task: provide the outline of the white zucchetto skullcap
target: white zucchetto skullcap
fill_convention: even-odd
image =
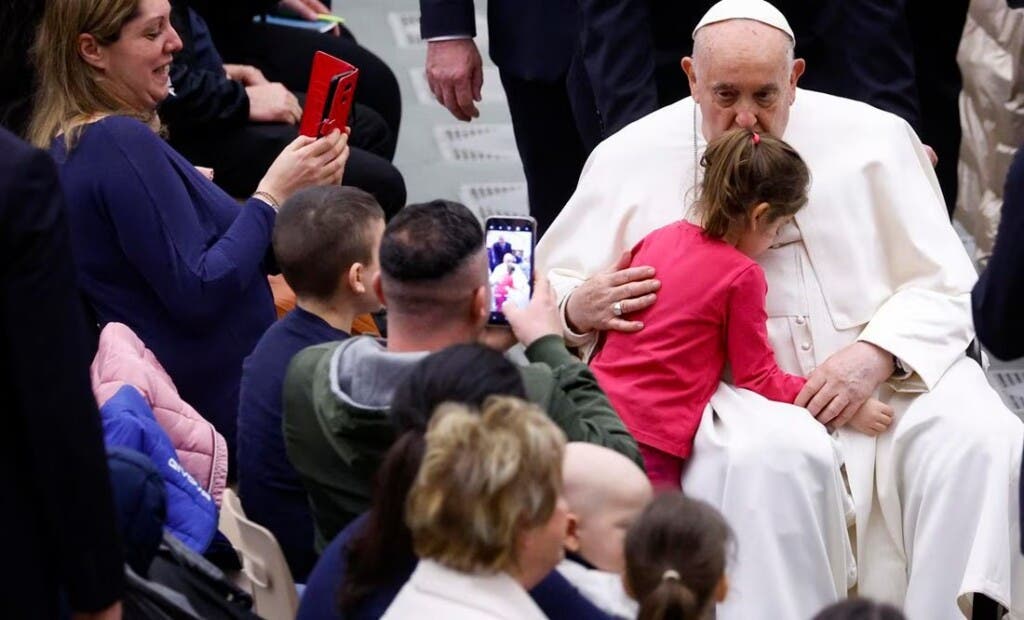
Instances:
[[[764,0],[721,0],[712,6],[703,16],[693,31],[694,39],[699,29],[711,24],[734,19],[745,19],[760,22],[782,31],[794,42],[795,36],[785,16],[774,6]]]

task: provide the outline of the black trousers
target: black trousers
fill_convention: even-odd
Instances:
[[[343,29],[341,37],[294,28],[254,23],[248,26],[243,36],[221,37],[219,32],[215,32],[215,41],[226,62],[248,64],[258,67],[272,81],[281,82],[291,90],[302,93],[307,90],[312,59],[316,51],[323,51],[355,65],[360,71],[355,97],[355,102],[372,109],[384,119],[396,142],[401,120],[401,97],[398,84],[393,72],[382,60],[358,43],[349,31]],[[394,154],[381,154],[390,159]]]
[[[229,194],[240,197],[252,194],[270,165],[288,143],[298,136],[297,126],[278,123],[250,123],[242,127],[213,134],[197,133],[179,134],[171,133],[169,143],[193,164],[214,168],[215,174],[214,181]],[[381,117],[372,110],[358,105],[353,107],[350,123],[352,130],[352,147],[343,178],[343,185],[357,187],[373,194],[389,217],[405,205],[406,189],[403,177],[389,160],[378,153],[393,147],[394,137]]]
[[[959,95],[962,88],[962,79],[956,57],[966,21],[969,0],[947,0],[943,2],[927,2],[923,0],[907,0],[906,16],[914,51],[915,72],[920,114],[919,132],[922,141],[932,147],[938,156],[936,173],[951,217],[955,209],[958,187],[957,171],[960,145],[962,135],[959,111]]]
[[[551,224],[573,193],[588,153],[580,136],[564,77],[554,82],[525,80],[500,71],[501,78],[509,105],[517,147],[521,158],[527,182],[531,215],[537,220],[539,234],[543,233]]]

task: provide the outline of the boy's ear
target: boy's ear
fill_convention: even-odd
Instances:
[[[580,540],[578,535],[579,519],[577,515],[570,511],[567,516],[567,527],[564,542],[565,549],[571,552],[577,553],[580,549]]]
[[[107,69],[106,56],[103,52],[103,49],[93,35],[87,33],[83,33],[78,36],[78,54],[88,64],[98,69]]]
[[[382,306],[387,306],[387,302],[382,289],[382,281],[381,274],[379,271],[373,275],[372,287],[375,294]]]
[[[363,263],[355,262],[350,267],[346,275],[346,282],[351,291],[356,295],[363,295],[367,290],[368,283],[363,280],[364,267]]]

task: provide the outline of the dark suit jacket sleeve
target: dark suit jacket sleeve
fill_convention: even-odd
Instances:
[[[657,109],[658,103],[655,79],[655,46],[647,0],[579,0],[581,29],[580,44],[583,66],[593,91],[602,131],[602,138],[611,135],[626,125]]]
[[[1005,187],[1002,214],[994,250],[987,267],[974,288],[972,297],[974,320],[979,340],[992,354],[1001,359],[1011,359],[1024,356],[1024,323],[1021,319],[1024,306],[1024,149],[1019,149],[1009,171]]]
[[[22,419],[8,422],[10,429],[21,429],[24,435],[7,439],[27,447],[28,467],[17,475],[30,478],[47,521],[43,530],[49,530],[57,556],[38,559],[53,564],[74,611],[98,611],[121,598],[123,563],[98,412],[88,377],[89,357],[82,307],[77,288],[62,194],[53,162],[44,152],[34,150],[0,129],[0,149],[5,155],[0,171],[0,328],[3,332],[5,372],[12,390],[4,395],[3,417],[18,416]]]
[[[422,40],[442,36],[463,35],[476,37],[475,16],[473,0],[420,0],[421,21],[420,26]]]
[[[225,73],[197,67],[195,39],[187,5],[176,1],[171,14],[172,24],[179,33],[183,42],[183,48],[175,57],[171,67],[170,77],[174,93],[160,105],[160,117],[169,127],[172,133],[193,130],[211,130],[239,127],[249,121],[249,100],[244,87],[241,83],[228,79]]]

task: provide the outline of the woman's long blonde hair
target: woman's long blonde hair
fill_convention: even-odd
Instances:
[[[155,114],[136,111],[101,86],[102,74],[79,55],[79,35],[90,33],[100,45],[109,45],[119,40],[123,26],[137,15],[139,0],[49,0],[31,54],[36,68],[38,84],[35,97],[33,115],[28,131],[29,139],[35,146],[46,149],[57,135],[64,134],[67,150],[72,148],[84,125],[99,115],[124,114],[149,122]]]

